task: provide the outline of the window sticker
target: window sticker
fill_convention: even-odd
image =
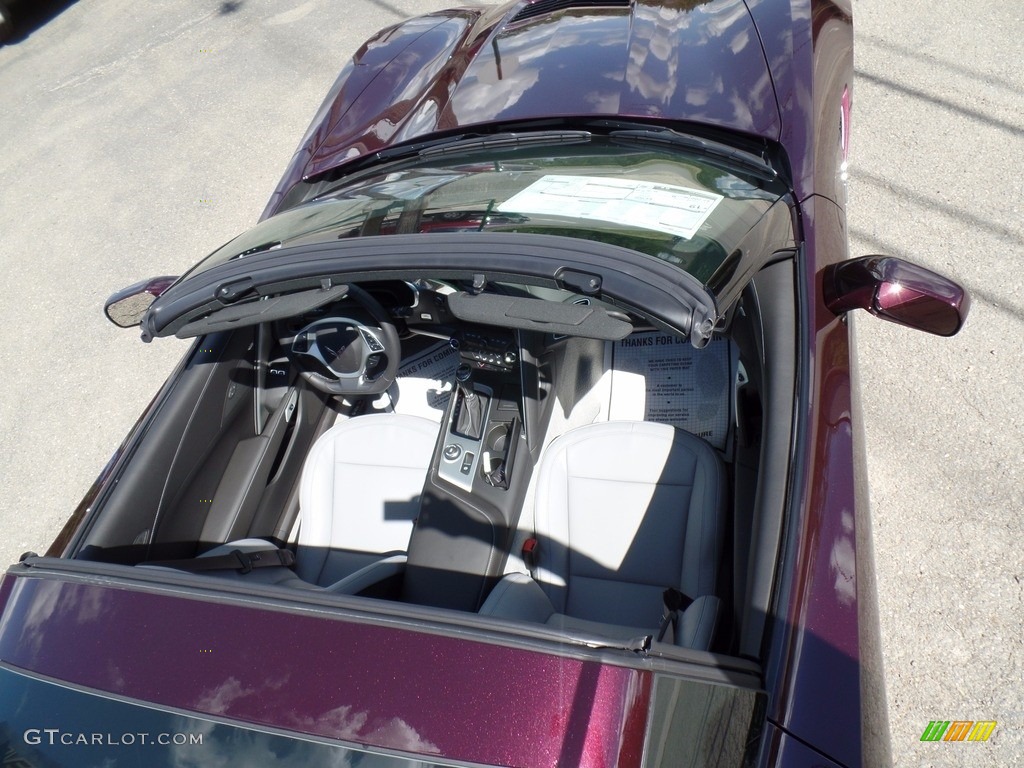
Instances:
[[[595,220],[654,230],[690,240],[724,197],[718,194],[664,183],[597,177],[546,175],[498,206],[499,211],[526,214],[546,214]]]

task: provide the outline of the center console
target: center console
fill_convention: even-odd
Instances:
[[[477,387],[472,380],[472,367],[464,363],[456,371],[457,387],[455,391],[454,405],[445,421],[445,430],[438,473],[442,479],[467,491],[472,491],[474,482],[482,466],[482,457],[491,408],[494,399],[493,390],[484,386]]]
[[[505,329],[468,330],[454,340],[463,361],[456,374],[456,388],[446,410],[427,481],[421,499],[420,512],[409,545],[402,601],[475,612],[501,574],[533,468],[526,427],[531,410],[529,378],[536,375],[536,365],[523,370],[518,333]]]
[[[456,373],[457,387],[455,395],[456,401],[446,421],[438,473],[441,479],[471,493],[479,479],[494,488],[509,489],[519,439],[522,434],[519,402],[496,396],[493,387],[473,382],[472,367],[463,363]],[[507,385],[500,391],[505,395],[509,394]]]

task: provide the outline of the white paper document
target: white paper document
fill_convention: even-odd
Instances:
[[[395,412],[420,416],[440,421],[447,406],[460,358],[458,352],[446,342],[441,342],[423,352],[402,362],[396,382],[389,390]]]
[[[613,349],[610,419],[646,420],[667,423],[702,437],[718,449],[725,449],[731,415],[731,384],[733,377],[729,340],[713,339],[703,350],[697,350],[686,340],[659,331],[633,334],[615,343]]]
[[[498,211],[523,214],[544,214],[595,220],[658,231],[688,239],[692,238],[723,198],[719,194],[669,184],[613,178],[547,175],[499,205]]]

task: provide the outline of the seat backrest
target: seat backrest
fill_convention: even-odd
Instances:
[[[438,434],[438,424],[426,418],[390,413],[360,416],[338,423],[319,438],[309,452],[300,480],[300,523],[295,571],[302,580],[324,586],[331,584],[378,559],[382,553],[406,551]]]
[[[547,449],[538,472],[535,527],[539,545],[536,579],[558,613],[586,620],[635,627],[657,627],[662,611],[662,592],[672,586],[692,597],[715,594],[725,526],[726,486],[724,465],[716,452],[702,439],[671,426],[652,422],[604,422],[576,428],[555,439]]]

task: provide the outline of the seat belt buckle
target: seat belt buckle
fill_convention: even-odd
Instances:
[[[663,591],[663,602],[665,607],[668,612],[676,613],[685,611],[694,600],[676,588],[670,587]]]
[[[253,569],[253,556],[243,552],[239,549],[235,549],[230,553],[235,556],[238,561],[239,565],[238,569],[241,574],[249,574]]]
[[[296,561],[294,553],[289,549],[278,549],[277,553],[281,566],[288,567],[292,567]]]
[[[659,643],[664,639],[669,628],[673,628],[673,641],[677,635],[679,614],[687,609],[694,600],[676,588],[670,587],[663,591],[663,600],[664,610],[657,637]]]
[[[522,548],[522,559],[527,568],[532,574],[536,567],[537,563],[537,551],[539,543],[535,537],[530,537],[524,541]]]

